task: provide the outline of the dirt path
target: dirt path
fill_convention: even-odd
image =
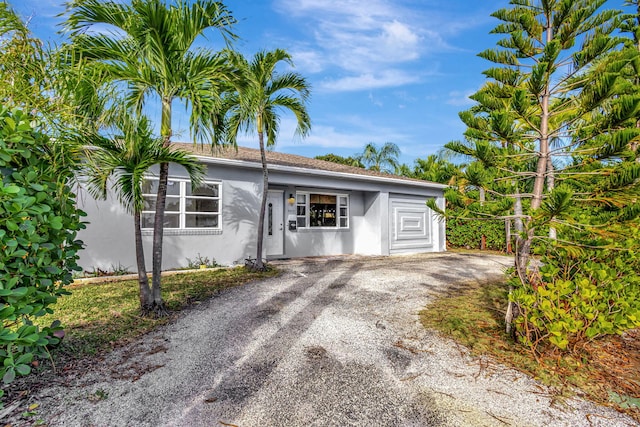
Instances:
[[[461,348],[422,328],[417,314],[439,292],[452,292],[470,282],[498,278],[511,259],[501,257],[453,254],[434,254],[408,257],[300,260],[283,263],[284,275],[230,290],[186,313],[174,323],[108,355],[103,365],[75,379],[70,386],[44,389],[31,400],[40,404],[37,416],[49,426],[345,426],[635,426],[631,418],[580,400],[561,405],[555,403],[544,387],[517,372],[467,356]]]

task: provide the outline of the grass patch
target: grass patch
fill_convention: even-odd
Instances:
[[[130,341],[173,319],[178,311],[211,297],[223,289],[244,284],[250,281],[276,275],[277,271],[273,270],[265,272],[250,272],[242,268],[229,268],[170,275],[162,277],[162,290],[164,301],[171,314],[167,317],[154,319],[140,316],[139,307],[139,291],[137,280],[126,280],[98,283],[88,283],[72,284],[66,288],[73,294],[59,298],[57,304],[53,306],[54,314],[37,320],[40,325],[47,325],[58,318],[67,332],[65,338],[56,352],[79,358],[93,355],[110,348],[115,344]]]
[[[510,366],[539,380],[553,389],[559,398],[577,394],[598,403],[611,406],[630,415],[640,422],[640,408],[633,404],[640,393],[640,330],[629,331],[626,337],[611,336],[589,343],[578,351],[567,353],[552,350],[536,357],[525,347],[516,343],[504,333],[504,319],[507,297],[506,285],[501,283],[471,284],[461,292],[441,296],[419,313],[424,327],[436,330],[468,348],[473,356],[488,355],[498,362]]]

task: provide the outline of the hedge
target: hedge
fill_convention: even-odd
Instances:
[[[486,239],[486,249],[501,251],[505,251],[506,247],[506,238],[505,225],[504,221],[498,220],[453,219],[448,219],[446,227],[447,240],[448,246],[481,249],[482,236],[484,235]]]

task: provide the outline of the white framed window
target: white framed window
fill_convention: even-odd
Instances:
[[[298,228],[349,228],[349,196],[344,194],[316,193],[312,192],[296,192],[296,215]]]
[[[164,228],[176,230],[185,229],[221,229],[221,182],[205,181],[197,188],[192,190],[190,180],[170,178],[167,185],[167,194],[164,219]],[[158,184],[158,178],[150,177],[143,182],[142,187],[144,202],[141,220],[143,229],[152,229],[155,215]]]

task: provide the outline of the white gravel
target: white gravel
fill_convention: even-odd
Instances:
[[[41,404],[37,413],[48,426],[514,426],[633,426],[635,421],[610,409],[580,400],[556,402],[545,387],[524,375],[489,361],[473,359],[462,348],[419,325],[418,313],[438,292],[453,292],[471,281],[484,281],[499,277],[511,258],[446,253],[404,257],[372,258],[354,257],[288,261],[281,263],[282,276],[231,289],[181,316],[179,320],[133,344],[110,353],[99,370],[87,373],[67,387],[51,387],[30,399]]]

